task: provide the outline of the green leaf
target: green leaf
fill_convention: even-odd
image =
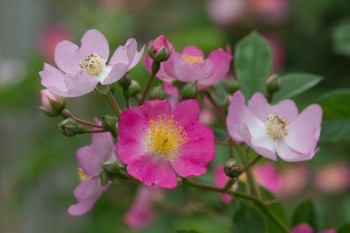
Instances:
[[[331,120],[325,121],[322,123],[322,127],[320,141],[323,142],[337,142],[350,141],[350,118],[346,118],[348,119],[336,120]]]
[[[320,76],[311,74],[303,73],[292,73],[294,74],[290,74],[284,75],[280,77],[281,81],[281,89],[276,93],[275,94],[273,98],[274,102],[277,102],[287,98],[290,98],[304,92],[318,84],[323,78]]]
[[[332,120],[339,119],[350,118],[350,89],[341,89],[330,92],[317,100],[317,101],[321,106],[323,110],[323,119],[327,119]]]
[[[238,201],[235,205],[233,216],[233,231],[231,231],[235,233],[256,232],[263,233],[267,233],[267,224],[264,219],[264,218],[258,209],[250,203],[242,201]]]
[[[283,206],[281,202],[278,202],[273,204],[268,208],[283,222],[287,222],[287,217],[284,206]],[[269,217],[265,216],[265,221],[267,222],[268,226],[268,232],[271,233],[278,233],[281,231],[280,230],[276,225]],[[261,187],[258,188],[260,188],[260,192],[263,200],[274,200],[279,199],[267,190]]]
[[[333,50],[338,54],[350,56],[350,20],[345,20],[347,21],[344,21],[335,26],[332,33],[333,46]]]
[[[307,223],[313,228],[316,233],[322,229],[323,229],[324,217],[321,210],[320,206],[313,202],[312,200],[308,199],[301,203],[295,210],[293,214],[292,221],[292,226],[295,226],[303,223]]]
[[[337,233],[349,233],[350,231],[350,222],[348,223],[347,223],[341,226],[337,229]]]
[[[253,32],[247,36],[240,41],[239,41],[235,50],[235,56],[234,63],[238,78],[241,85],[241,89],[244,95],[247,99],[251,97],[255,92],[260,92],[265,93],[265,88],[264,83],[271,71],[272,65],[272,54],[271,49],[267,41],[256,32]]]

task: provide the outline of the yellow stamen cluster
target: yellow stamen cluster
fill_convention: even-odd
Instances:
[[[77,170],[80,181],[83,182],[87,180],[91,179],[91,176],[88,175],[79,167]]]
[[[192,56],[187,54],[183,54],[182,57],[186,62],[193,63],[204,63],[204,59],[200,56]]]
[[[80,66],[86,73],[92,76],[94,76],[98,75],[105,69],[106,65],[106,61],[100,56],[96,54],[91,54],[91,55],[85,58],[81,61]]]
[[[287,135],[288,133],[288,122],[282,117],[281,117],[276,114],[271,114],[267,116],[267,120],[265,124],[268,132],[273,138],[277,139],[282,138],[282,137]]]
[[[169,120],[164,113],[163,115],[158,115],[158,120],[153,120],[153,119],[149,121],[150,127],[150,133],[146,135],[147,149],[151,150],[162,157],[167,159],[172,160],[179,156],[178,149],[187,142],[188,138],[187,137],[187,133],[185,132],[183,127],[178,125],[178,122],[173,121],[173,116]]]

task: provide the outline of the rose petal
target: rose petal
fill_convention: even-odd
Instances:
[[[200,108],[199,103],[195,100],[186,100],[181,102],[180,102],[175,109],[173,113],[175,122],[178,122],[179,126],[181,126],[185,128],[199,121]]]
[[[252,97],[248,102],[248,107],[251,112],[263,122],[265,123],[267,119],[267,116],[271,114],[276,114],[290,122],[295,119],[298,115],[298,111],[297,107],[293,101],[289,100],[284,100],[275,105],[270,105],[267,101],[265,97],[260,93],[255,93]]]
[[[93,206],[97,200],[101,195],[103,191],[103,186],[100,185],[100,182],[98,177],[96,178],[90,179],[83,182],[78,185],[74,191],[74,195],[79,203],[71,205],[68,209],[68,213],[73,216],[78,216],[82,215],[91,210]]]
[[[295,162],[308,160],[312,159],[315,154],[318,150],[316,150],[308,154],[303,154],[296,151],[291,148],[287,145],[283,139],[282,139],[276,142],[276,149],[279,156],[284,160],[290,162]]]
[[[114,152],[115,149],[113,141],[112,136],[109,132],[105,133],[92,134],[92,144],[78,149],[76,153],[79,165],[79,166],[87,175],[92,176],[98,176],[101,171],[101,167],[103,163],[111,159],[116,158]]]
[[[322,108],[318,105],[311,105],[304,110],[297,118],[288,125],[288,134],[283,138],[288,146],[297,152],[310,154],[314,151],[320,136],[320,132],[322,117]]]
[[[212,130],[206,126],[200,123],[196,123],[186,128],[185,130],[187,134],[188,140],[184,145],[179,148],[179,152],[180,156],[174,160],[170,162],[173,167],[178,175],[182,177],[198,176],[204,174],[207,170],[207,166],[210,161],[212,161],[215,155],[215,151],[214,136]]]
[[[175,188],[177,184],[176,176],[172,167],[168,161],[157,156],[157,155],[146,154],[139,157],[129,163],[127,167],[127,170],[129,174],[141,181],[146,185],[157,185],[166,188]]]

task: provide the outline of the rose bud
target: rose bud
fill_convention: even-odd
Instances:
[[[61,112],[65,107],[65,99],[54,94],[49,91],[50,90],[45,89],[40,91],[41,100],[41,104],[40,109],[42,109],[46,115],[53,117],[59,116]]]
[[[148,48],[148,53],[151,58],[155,61],[160,63],[166,61],[170,56],[171,52],[171,48],[165,36],[163,35],[161,35],[153,41],[150,42]]]

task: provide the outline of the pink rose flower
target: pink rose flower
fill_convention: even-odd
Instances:
[[[349,181],[350,173],[350,166],[347,164],[343,162],[337,162],[339,163],[334,163],[318,169],[316,172],[315,179],[315,184],[316,188],[322,192],[327,193],[338,193],[346,191],[350,186],[350,179]]]
[[[230,26],[242,20],[247,14],[249,10],[249,1],[245,0],[209,0],[208,3],[208,7],[207,5],[209,15],[210,15],[214,22],[220,25],[226,26]]]
[[[215,185],[220,188],[224,188],[225,186],[225,185],[229,179],[224,172],[224,165],[222,164],[220,164],[216,166],[214,172],[214,177]],[[231,200],[232,196],[229,194],[219,194],[219,195],[223,202],[225,202],[227,205]],[[238,185],[237,181],[233,186],[231,190],[233,191],[237,190],[238,186]]]
[[[129,227],[133,229],[138,230],[144,228],[156,220],[157,216],[156,209],[155,211],[154,205],[155,201],[162,198],[163,194],[163,190],[157,187],[141,186],[137,192],[136,197],[134,202],[124,217],[124,220]]]
[[[204,174],[207,170],[206,166],[214,158],[215,152],[214,137],[211,129],[199,122],[200,105],[196,100],[188,100],[180,102],[173,111],[169,101],[154,100],[146,102],[143,106],[130,109],[122,112],[119,124],[118,135],[117,153],[121,162],[128,164],[127,169],[128,173],[147,185],[157,185],[166,188],[174,188],[177,184],[177,179],[176,174],[185,178],[192,176],[198,176]]]
[[[313,233],[313,230],[308,224],[304,223],[299,225],[298,225],[292,228],[292,233]]]
[[[79,163],[78,174],[80,178],[81,182],[74,191],[74,195],[79,203],[71,205],[68,209],[68,213],[73,216],[78,216],[82,215],[91,210],[93,206],[97,200],[102,194],[102,192],[108,189],[109,185],[102,185],[100,181],[100,174],[102,170],[102,163],[109,161],[116,161],[116,157],[115,148],[112,137],[110,133],[100,133],[96,134],[92,134],[92,144],[78,149],[76,155]]]
[[[43,31],[39,37],[38,42],[39,51],[45,60],[52,62],[54,62],[55,46],[56,48],[57,42],[58,43],[63,40],[71,39],[71,35],[70,31],[66,28],[60,25],[53,25]]]
[[[244,97],[239,90],[233,95],[228,114],[227,121],[228,130],[231,137],[237,141],[243,141],[259,154],[265,157],[273,160],[277,160],[276,153],[285,161],[293,162],[310,160],[318,150],[316,148],[320,134],[322,115],[322,110],[320,106],[316,104],[311,105],[298,115],[298,108],[293,101],[289,100],[282,101],[275,105],[270,105],[262,94],[258,93],[254,94],[246,107]]]
[[[215,84],[225,78],[229,70],[232,59],[232,54],[231,47],[227,46],[226,51],[220,48],[220,49],[213,51],[209,54],[208,58],[205,58],[203,52],[194,46],[188,46],[183,50],[181,54],[173,50],[168,60],[162,63],[160,69],[156,75],[157,77],[165,82],[171,83],[172,81],[177,80],[184,82],[193,82],[197,81],[199,89],[203,89]],[[151,73],[152,61],[150,57],[146,55],[145,62],[146,67]],[[170,45],[171,49],[172,45]]]
[[[304,164],[295,164],[288,166],[284,167],[281,171],[281,187],[279,191],[279,194],[283,196],[292,196],[297,194],[303,190],[307,184],[310,177],[310,175],[308,167]]]
[[[84,95],[92,91],[98,83],[105,85],[113,83],[119,80],[127,72],[131,69],[138,63],[142,56],[144,48],[137,52],[137,43],[135,39],[129,39],[124,46],[119,46],[111,58],[107,66],[107,60],[109,56],[109,46],[107,40],[99,31],[93,29],[86,32],[82,38],[80,48],[75,44],[69,41],[62,41],[56,46],[55,53],[55,61],[59,69],[55,68],[49,64],[45,64],[43,71],[39,72],[42,84],[53,93],[60,96],[69,97],[75,97]]]
[[[251,9],[255,12],[264,16],[267,20],[272,21],[277,21],[285,17],[287,12],[288,5],[288,1],[286,0],[251,0]]]
[[[305,223],[298,225],[292,228],[292,233],[314,233],[314,232],[311,226],[306,223]],[[334,233],[338,232],[334,229],[329,229],[321,231],[318,233]]]
[[[277,170],[277,168],[271,163],[263,163],[265,164],[258,165],[254,167],[252,171],[257,183],[272,193],[275,194],[279,192],[281,187],[281,177]]]

